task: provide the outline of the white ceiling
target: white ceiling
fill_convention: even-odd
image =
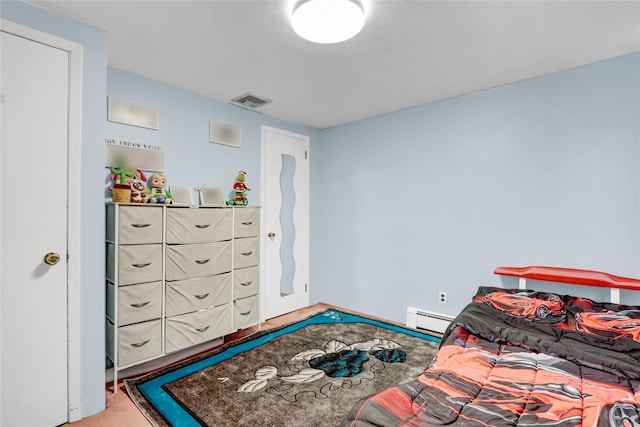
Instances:
[[[264,114],[317,128],[326,128],[362,119],[590,63],[640,50],[640,1],[474,1],[362,0],[368,16],[363,31],[352,40],[332,45],[317,45],[299,38],[292,30],[288,20],[294,0],[228,1],[72,1],[40,0],[29,3],[104,30],[108,33],[108,65],[224,101],[246,93],[273,99],[273,103],[258,108]]]

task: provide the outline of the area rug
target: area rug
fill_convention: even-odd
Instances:
[[[377,320],[336,310],[328,310],[303,320],[275,329],[266,330],[225,345],[214,351],[133,380],[124,381],[127,391],[140,410],[156,426],[197,426],[202,425],[214,427],[264,426],[319,427],[338,425],[349,410],[359,399],[391,386],[415,379],[430,363],[438,348],[440,338]]]

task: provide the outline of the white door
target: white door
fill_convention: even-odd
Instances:
[[[0,426],[47,426],[63,424],[68,420],[67,327],[67,163],[69,75],[69,53],[1,31],[0,49],[2,53],[0,93],[1,138],[0,153],[0,359]],[[56,264],[56,253],[60,258]]]
[[[309,279],[309,137],[263,126],[262,131],[263,208],[264,222],[263,231],[264,265],[263,296],[265,318],[272,318],[309,305],[308,283]]]

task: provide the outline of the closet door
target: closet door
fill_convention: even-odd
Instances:
[[[264,308],[265,318],[272,318],[308,306],[309,302],[308,284],[309,278],[309,137],[263,126],[262,132],[263,166],[263,208],[265,220],[263,229],[264,257],[262,264],[264,269]]]
[[[60,425],[68,421],[67,314],[67,182],[69,71],[69,52],[0,31],[2,58],[1,64],[0,103],[1,126],[0,177],[1,196],[0,211],[0,347],[2,351],[0,367],[0,426]]]

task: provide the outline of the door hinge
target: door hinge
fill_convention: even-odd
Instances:
[[[305,160],[309,159],[308,158],[308,152],[309,151],[305,150]]]
[[[305,293],[308,292],[308,283],[305,283]]]

